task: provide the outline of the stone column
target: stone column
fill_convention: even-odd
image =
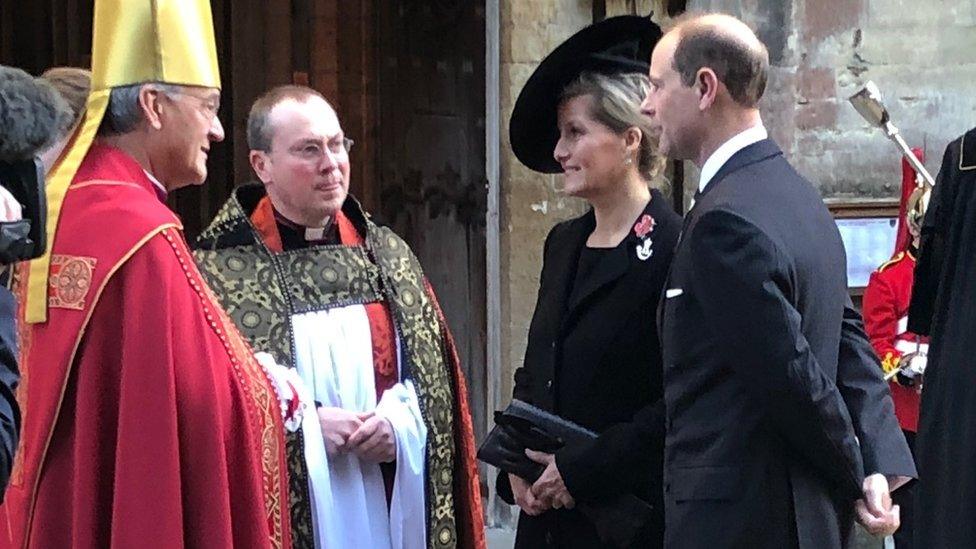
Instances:
[[[500,0],[500,45],[499,87],[500,111],[499,129],[500,153],[499,223],[500,363],[498,378],[490,381],[495,387],[500,406],[506,404],[511,397],[514,370],[522,364],[530,320],[536,301],[544,240],[552,226],[561,221],[582,214],[585,210],[585,202],[565,197],[558,192],[559,176],[537,174],[523,166],[512,154],[508,136],[508,121],[521,88],[541,60],[561,42],[591,22],[592,4],[590,0]],[[488,526],[514,528],[516,515],[504,504],[496,501],[493,491],[494,479],[490,478]]]

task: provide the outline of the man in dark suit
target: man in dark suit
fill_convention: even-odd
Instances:
[[[764,129],[757,106],[765,87],[768,64],[766,49],[746,25],[730,16],[709,15],[683,21],[662,38],[652,55],[650,92],[642,109],[660,130],[660,151],[672,158],[693,161],[703,170],[695,205],[686,218],[661,309],[667,431],[665,461],[666,546],[674,547],[842,547],[849,538],[857,504],[859,519],[875,533],[887,533],[897,526],[897,509],[891,508],[886,475],[912,476],[914,469],[899,457],[905,440],[887,437],[857,442],[873,426],[890,427],[894,418],[880,375],[866,372],[874,360],[847,295],[845,252],[838,232],[816,189],[793,170]]]

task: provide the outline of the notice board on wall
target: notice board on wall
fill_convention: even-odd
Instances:
[[[873,201],[869,202],[846,202],[828,203],[828,207],[833,215],[845,247],[847,258],[847,270],[848,286],[852,294],[857,296],[862,294],[872,272],[891,258],[893,254],[897,235],[898,203],[894,201]]]

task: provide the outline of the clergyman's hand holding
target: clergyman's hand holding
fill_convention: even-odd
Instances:
[[[364,424],[360,414],[335,407],[318,407],[317,412],[328,456],[333,456],[345,453],[349,450],[347,443],[350,437]]]
[[[370,413],[357,415],[362,422],[359,427],[348,439],[346,444],[347,450],[353,452],[362,460],[374,463],[387,463],[396,460],[396,437],[391,424],[389,420],[381,416]]]

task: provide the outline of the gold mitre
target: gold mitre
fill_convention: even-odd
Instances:
[[[32,323],[45,322],[47,317],[47,291],[51,250],[65,193],[95,137],[107,107],[111,88],[145,82],[162,82],[171,84],[220,88],[220,81],[211,10],[209,0],[95,0],[94,9],[92,67],[92,90],[87,102],[86,112],[72,139],[48,177],[46,190],[48,211],[47,224],[47,246],[45,255],[31,262],[26,307],[26,321]]]

